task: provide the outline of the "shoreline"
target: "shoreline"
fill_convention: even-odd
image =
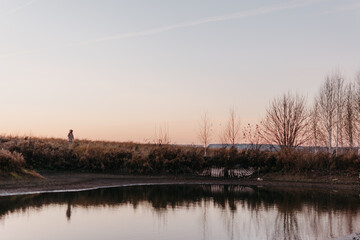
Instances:
[[[343,178],[334,176],[330,178],[327,176],[313,179],[296,176],[266,176],[260,181],[255,178],[224,178],[204,177],[192,175],[167,175],[163,176],[125,175],[94,173],[42,173],[43,178],[11,179],[0,179],[0,196],[9,196],[57,192],[72,192],[92,190],[103,188],[123,187],[127,186],[146,185],[188,184],[206,184],[229,185],[240,185],[258,187],[263,187],[287,189],[295,189],[299,190],[303,189],[345,191],[360,192],[360,182],[352,178],[344,177]]]

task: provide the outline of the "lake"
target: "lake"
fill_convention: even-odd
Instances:
[[[133,186],[77,192],[48,193],[0,197],[0,240],[13,240],[26,239],[35,240],[47,239],[57,240],[70,239],[83,240],[100,239],[105,240],[114,239],[138,240],[142,239],[159,240],[182,240],[209,239],[214,240],[237,239],[330,239],[360,231],[360,199],[358,193],[337,192],[330,190],[305,190],[252,187],[233,185],[158,185],[154,186]]]

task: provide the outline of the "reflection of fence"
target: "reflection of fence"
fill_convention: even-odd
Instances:
[[[209,192],[212,194],[216,194],[220,193],[221,194],[225,192],[225,191],[229,193],[246,194],[252,194],[254,193],[254,189],[250,187],[248,187],[237,185],[202,185],[201,187],[204,192]]]
[[[245,177],[249,177],[254,174],[255,170],[252,168],[247,169],[241,168],[237,168],[239,169],[231,169],[227,170],[227,173],[228,177],[235,178],[235,177],[240,178]],[[203,176],[220,177],[224,177],[225,175],[225,168],[208,168],[199,173],[199,175]]]
[[[211,193],[224,193],[225,186],[223,185],[211,185],[210,190]]]
[[[228,192],[237,193],[247,193],[251,194],[254,193],[254,189],[253,188],[241,186],[236,185],[234,186],[228,186]]]

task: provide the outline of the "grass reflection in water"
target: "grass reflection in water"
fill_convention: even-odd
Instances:
[[[360,230],[360,215],[359,198],[356,194],[348,193],[339,193],[331,191],[296,190],[292,189],[284,190],[275,189],[255,188],[233,185],[162,185],[158,186],[139,186],[104,189],[80,192],[62,193],[52,193],[4,197],[0,197],[0,221],[6,223],[7,219],[14,214],[38,211],[49,206],[64,206],[64,217],[71,223],[74,209],[86,209],[90,211],[99,208],[106,208],[115,211],[124,207],[130,207],[134,210],[134,214],[140,214],[136,209],[150,209],[154,217],[160,218],[170,213],[179,214],[184,209],[187,214],[195,214],[188,219],[193,219],[197,233],[195,238],[200,236],[204,239],[215,239],[219,236],[223,239],[325,239],[349,234]],[[5,223],[0,228],[0,233],[7,231]],[[139,218],[139,229],[148,229],[142,224]],[[161,234],[165,239],[171,237],[171,233]],[[164,223],[171,225],[171,217]],[[187,222],[183,222],[185,228]]]

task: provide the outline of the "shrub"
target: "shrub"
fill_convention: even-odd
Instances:
[[[18,172],[22,172],[23,167],[25,166],[25,162],[24,158],[21,153],[15,152],[11,152],[7,150],[0,150],[0,169],[3,173]]]

